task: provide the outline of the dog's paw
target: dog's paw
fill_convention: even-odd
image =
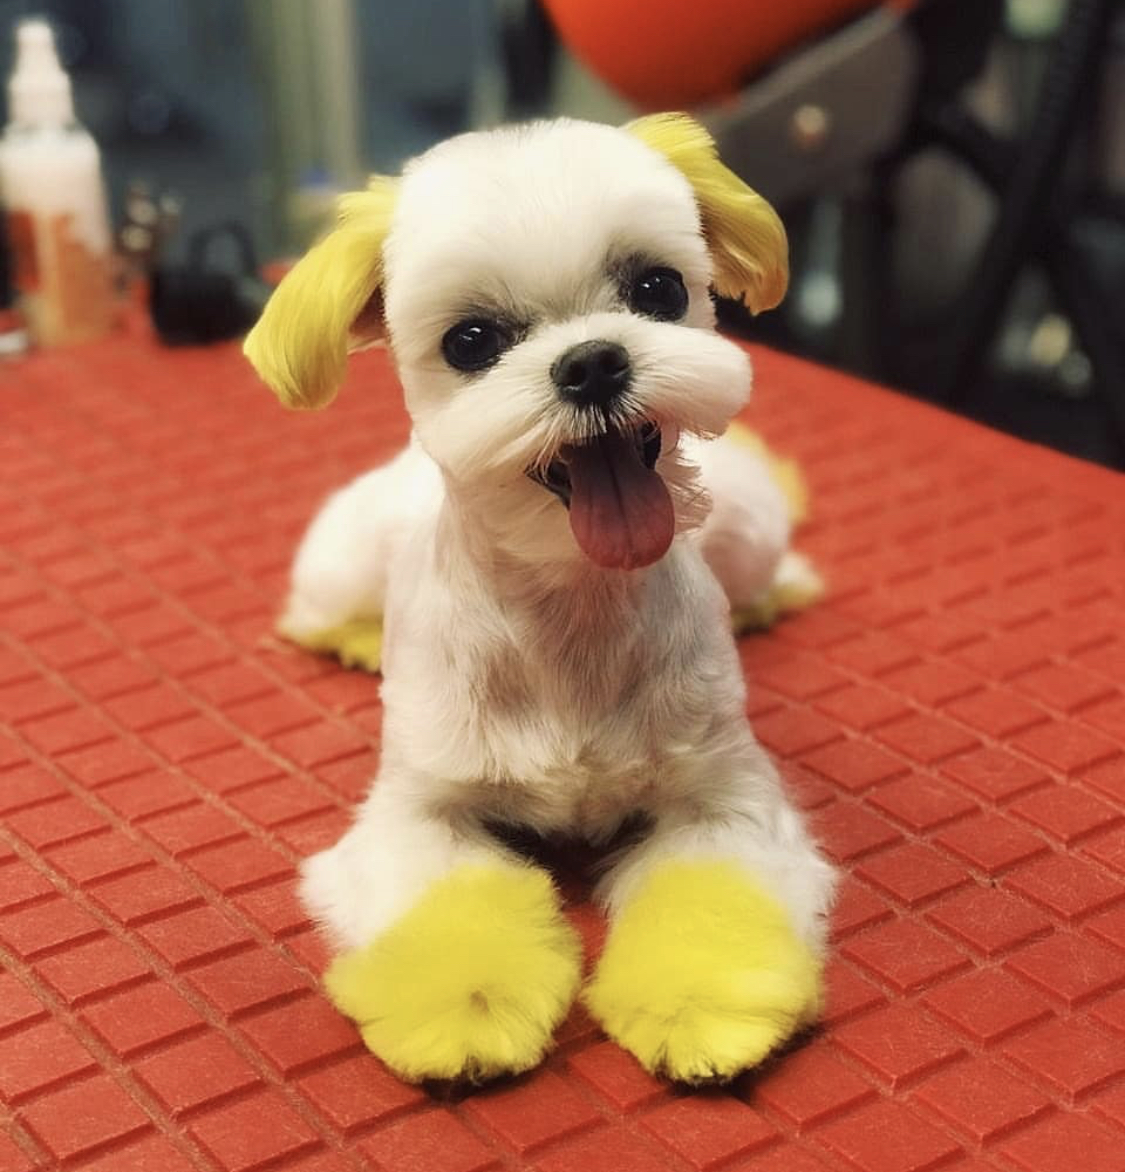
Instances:
[[[770,585],[754,602],[731,609],[731,623],[733,632],[737,636],[768,628],[783,614],[807,608],[822,598],[825,592],[824,580],[806,556],[790,548],[783,555]]]
[[[324,980],[334,1004],[359,1024],[366,1045],[404,1080],[415,1082],[431,1079],[480,1081],[529,1069],[540,1063],[575,996],[580,979],[581,947],[577,936],[562,914],[557,894],[546,873],[517,863],[468,864],[433,885],[406,915],[369,945],[337,957]]]
[[[381,670],[383,627],[381,617],[354,619],[334,627],[307,633],[285,618],[277,626],[280,634],[308,650],[320,653],[335,655],[345,667],[361,669],[375,674]]]
[[[754,1066],[818,1016],[821,962],[793,931],[784,908],[733,863],[713,862],[670,862],[653,873],[617,917],[585,1002],[610,1036],[633,1053],[648,1071],[691,1084],[729,1079]]]

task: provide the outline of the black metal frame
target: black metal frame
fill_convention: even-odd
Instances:
[[[933,361],[922,389],[930,396],[958,410],[969,409],[1016,281],[1028,264],[1040,264],[1091,364],[1095,389],[1104,404],[1116,436],[1120,462],[1125,466],[1125,307],[1113,304],[1080,243],[1083,225],[1091,213],[1125,228],[1121,207],[1106,199],[1099,208],[1090,192],[1077,190],[1066,165],[1084,115],[1093,109],[1103,75],[1110,20],[1122,0],[1072,0],[1051,52],[1026,139],[1016,142],[1001,141],[949,93],[927,93],[924,85],[910,132],[893,156],[881,162],[876,189],[885,193],[892,173],[921,151],[936,146],[968,168],[999,199],[996,218],[957,304],[957,312],[932,346]],[[880,317],[891,307],[884,303]]]

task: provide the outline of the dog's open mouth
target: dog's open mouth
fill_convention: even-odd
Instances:
[[[571,503],[570,455],[576,450],[576,446],[568,445],[545,468],[537,467],[528,470],[528,476],[553,493],[569,508]],[[632,432],[631,438],[637,454],[647,469],[653,470],[660,454],[662,439],[660,429],[653,421],[645,421]],[[608,437],[600,436],[582,447],[598,444]]]
[[[581,549],[593,561],[604,568],[631,569],[655,562],[668,550],[675,532],[675,515],[669,491],[654,467],[661,452],[661,431],[655,423],[646,421],[634,429],[611,429],[583,444],[565,445],[546,467],[529,470],[528,475],[557,496],[568,507],[572,532]]]

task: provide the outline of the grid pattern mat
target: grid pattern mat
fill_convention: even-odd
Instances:
[[[724,1092],[685,1094],[652,1079],[575,1010],[546,1066],[528,1078],[459,1098],[438,1098],[391,1078],[316,989],[326,955],[292,895],[295,861],[336,838],[372,772],[381,725],[376,681],[277,642],[269,632],[296,539],[322,494],[397,447],[407,430],[384,355],[363,356],[337,406],[319,417],[285,414],[255,382],[234,348],[168,353],[139,335],[0,368],[0,1170],[105,1172],[337,1172],[474,1172],[534,1168],[544,1172],[978,1172],[1121,1172],[1125,1167],[1125,480],[784,357],[757,352],[759,391],[748,420],[807,466],[816,516],[802,539],[832,580],[829,600],[742,646],[754,722],[846,875],[835,917],[826,1024],[800,1047]],[[599,916],[579,901],[572,913],[596,946]]]

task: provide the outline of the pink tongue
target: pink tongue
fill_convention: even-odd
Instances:
[[[631,569],[650,564],[664,555],[673,540],[676,520],[670,495],[661,477],[646,467],[632,438],[613,431],[584,445],[568,447],[562,454],[567,461],[571,485],[570,522],[574,537],[585,554],[602,568]]]

